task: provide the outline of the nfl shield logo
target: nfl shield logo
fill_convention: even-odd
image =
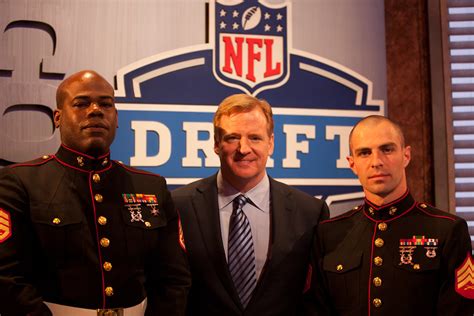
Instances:
[[[236,88],[248,93],[255,95],[264,90],[281,86],[289,79],[289,28],[290,3],[285,3],[278,5],[265,5],[263,1],[254,0],[244,1],[225,1],[211,2],[210,17],[215,20],[211,24],[211,41],[214,41],[213,71],[215,76],[222,84]]]

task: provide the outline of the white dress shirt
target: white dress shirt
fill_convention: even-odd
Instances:
[[[243,210],[250,223],[256,259],[256,265],[257,281],[260,275],[267,258],[270,234],[270,182],[266,173],[263,179],[253,188],[245,193],[241,193],[224,180],[220,170],[217,176],[218,201],[221,231],[222,239],[226,256],[228,259],[228,238],[230,218],[233,210],[233,201],[236,196],[242,194],[252,201],[244,205]]]

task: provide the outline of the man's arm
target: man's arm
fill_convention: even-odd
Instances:
[[[471,256],[471,242],[466,222],[460,219],[457,219],[446,240],[446,243],[442,250],[442,265],[441,278],[442,278],[438,301],[437,315],[458,315],[462,316],[467,315],[472,316],[474,313],[474,300],[466,298],[456,292],[456,286],[460,280],[456,278],[456,270],[461,267],[467,256]],[[473,288],[470,293],[474,292]]]
[[[44,305],[40,294],[31,282],[30,277],[33,262],[32,253],[32,247],[34,247],[33,232],[27,211],[28,205],[28,198],[23,186],[11,169],[7,168],[3,168],[0,172],[0,315],[4,316],[9,315],[51,315],[49,309]]]
[[[145,315],[184,315],[185,313],[188,292],[191,285],[191,277],[187,258],[184,248],[184,239],[182,245],[180,245],[180,238],[183,238],[178,215],[174,207],[169,191],[166,188],[163,203],[163,208],[166,213],[167,221],[167,225],[159,229],[159,247],[152,256],[152,260],[147,263],[147,279],[146,284],[148,301],[147,309]]]

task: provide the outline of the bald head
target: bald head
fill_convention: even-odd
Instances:
[[[366,117],[361,120],[354,126],[349,135],[350,155],[353,155],[353,136],[358,133],[361,127],[366,127],[376,129],[379,124],[383,123],[387,123],[394,131],[399,138],[401,147],[405,147],[405,140],[403,132],[399,125],[388,118],[384,116],[376,115],[372,115]]]
[[[89,81],[96,81],[94,82],[100,81],[102,84],[107,85],[113,96],[114,88],[108,83],[106,79],[96,72],[92,70],[84,70],[73,74],[65,79],[62,83],[58,86],[56,94],[56,104],[58,109],[62,108],[65,100],[69,92],[69,88],[73,85],[80,85],[84,84]]]

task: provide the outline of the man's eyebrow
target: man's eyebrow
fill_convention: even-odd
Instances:
[[[370,151],[371,149],[367,147],[361,147],[356,149],[353,151],[357,153],[359,152],[364,151]]]

